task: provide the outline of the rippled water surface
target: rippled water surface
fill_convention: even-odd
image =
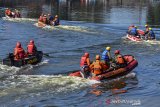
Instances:
[[[160,63],[159,59],[160,47],[160,29],[159,31],[160,23],[160,2],[156,0],[83,0],[0,0],[0,59],[5,58],[8,53],[13,51],[14,48],[17,41],[22,42],[22,46],[26,49],[26,45],[30,39],[34,39],[38,49],[49,55],[50,56],[44,56],[43,61],[39,64],[34,66],[28,65],[21,68],[11,67],[0,65],[0,107],[108,107],[106,106],[113,107],[117,106],[122,107],[131,107],[135,106],[146,107],[159,107],[160,91]],[[107,80],[103,83],[79,78],[66,76],[71,72],[79,69],[79,61],[81,56],[85,51],[89,52],[93,61],[96,54],[100,54],[104,50],[106,46],[110,46],[112,54],[116,48],[120,50],[122,54],[130,54],[135,56],[139,64],[137,68],[127,75],[113,80]],[[126,40],[126,31],[129,25],[133,24],[137,25],[140,29],[144,29],[146,22],[152,27],[156,34],[157,40],[155,41],[151,41],[139,42],[137,43]],[[50,13],[54,15],[58,14],[61,20],[61,25],[57,27],[53,27],[47,26],[43,29],[36,26],[37,20],[41,13]],[[7,7],[20,10],[22,14],[23,19],[7,19],[4,15],[4,11]]]

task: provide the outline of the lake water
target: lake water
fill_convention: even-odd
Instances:
[[[0,107],[109,107],[132,107],[136,106],[143,107],[159,107],[160,89],[160,63],[159,59],[160,47],[160,29],[159,31],[160,23],[160,2],[157,0],[84,0],[0,0],[0,59],[5,58],[9,52],[13,52],[16,42],[20,41],[25,49],[30,39],[34,39],[38,50],[42,50],[44,53],[49,54],[49,57],[45,56],[40,64],[33,66],[29,65],[21,68],[11,67],[0,65]],[[112,57],[114,50],[119,49],[122,54],[130,54],[135,56],[139,64],[129,75],[112,80],[107,80],[103,83],[98,83],[94,81],[67,76],[70,72],[78,70],[80,58],[84,52],[89,52],[93,61],[96,54],[101,54],[106,46],[111,46]],[[147,23],[152,27],[156,35],[157,41],[153,42],[141,42],[137,43],[129,41],[125,39],[127,29],[129,25],[133,24],[137,25],[139,29],[145,29],[144,25]],[[34,25],[37,23],[38,18],[41,13],[56,15],[57,13],[61,20],[61,25],[57,27],[53,27],[39,28]],[[21,11],[23,19],[19,20],[9,20],[5,18],[4,12],[6,8],[17,9]],[[98,96],[92,93],[95,89],[102,93]]]

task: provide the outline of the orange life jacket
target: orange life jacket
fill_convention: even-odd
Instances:
[[[14,51],[15,59],[18,60],[24,58],[25,58],[25,50],[24,52],[23,48],[15,48]]]
[[[11,12],[8,8],[5,12],[5,14],[9,16],[10,14],[11,16]]]
[[[8,15],[8,10],[9,9],[5,10],[5,14]]]
[[[31,55],[35,53],[34,46],[34,44],[28,44],[27,49],[28,54],[32,54]]]
[[[85,66],[83,65],[87,65],[87,59],[84,55],[83,57],[82,55],[80,63],[80,67]]]
[[[98,75],[102,73],[102,66],[99,60],[95,60],[97,61],[93,62],[93,73],[97,75]]]
[[[117,55],[117,59],[116,60],[118,64],[124,64],[125,63],[124,59],[122,55]]]

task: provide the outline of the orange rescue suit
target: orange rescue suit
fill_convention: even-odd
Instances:
[[[17,60],[25,58],[25,53],[24,49],[20,47],[21,48],[15,48],[14,51],[15,60]]]
[[[32,56],[35,52],[36,51],[35,48],[34,44],[30,43],[29,43],[27,47],[27,51],[29,55],[30,53]]]
[[[120,64],[124,64],[125,63],[124,59],[122,55],[117,55],[116,58],[116,63]]]
[[[8,8],[5,12],[5,14],[9,16],[10,14],[11,16],[11,12]]]
[[[104,73],[103,72],[103,63],[98,60],[97,60],[91,64],[90,68],[91,68],[93,73],[97,75]]]
[[[85,65],[91,66],[90,65],[90,59],[85,56],[82,56],[81,59],[80,63],[80,67],[84,66]]]

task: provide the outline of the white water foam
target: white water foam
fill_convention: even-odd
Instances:
[[[8,85],[4,87],[3,93],[9,94],[13,93],[29,94],[38,93],[40,94],[46,92],[54,94],[63,93],[67,93],[75,90],[79,90],[83,88],[87,87],[91,85],[88,81],[87,79],[83,79],[83,78],[67,76],[57,75],[48,75],[50,76],[42,75],[19,75],[15,75],[10,78],[7,79],[9,80],[3,81],[3,84],[7,84]],[[0,94],[1,95],[2,95],[1,91]]]
[[[108,82],[110,82],[119,81],[125,79],[134,78],[136,75],[136,73],[132,72],[130,73],[128,73],[128,74],[121,77],[116,78],[111,80],[106,81]]]
[[[41,62],[35,65],[26,65],[19,68],[20,67],[16,67],[12,66],[12,67],[5,65],[0,64],[0,68],[1,72],[0,74],[2,77],[5,73],[6,76],[6,74],[11,75],[17,75],[15,74],[22,72],[20,73],[27,72],[29,70],[33,69],[35,67],[41,66],[48,63],[49,61],[50,60],[46,59]]]
[[[134,43],[139,44],[144,44],[153,45],[160,44],[160,41],[158,40],[148,40],[136,41],[132,41],[127,39],[127,36],[125,36],[121,38],[125,40],[125,41]]]
[[[2,17],[3,21],[4,20],[15,22],[20,22],[29,21],[33,22],[37,21],[37,19],[27,18],[12,18],[6,17]]]
[[[88,33],[96,33],[94,32],[89,31],[87,27],[75,26],[62,25],[56,26],[52,26],[47,25],[41,29],[50,30],[56,30],[61,29],[73,31],[83,32]],[[33,24],[37,27],[38,27],[38,23]]]

